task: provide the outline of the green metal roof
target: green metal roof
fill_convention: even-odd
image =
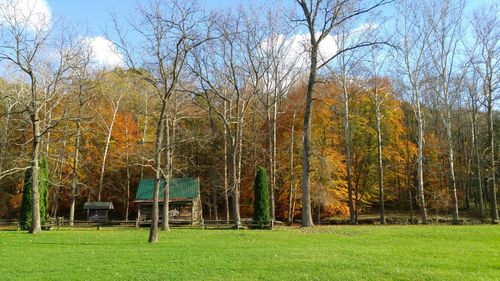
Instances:
[[[199,180],[190,178],[174,178],[170,180],[169,194],[170,200],[183,199],[193,199],[199,197]],[[140,180],[139,186],[136,195],[136,201],[149,201],[153,199],[153,192],[154,188],[155,180],[154,178],[145,178]],[[162,178],[160,181],[160,191],[159,196],[160,200],[163,200],[163,193],[164,181]]]

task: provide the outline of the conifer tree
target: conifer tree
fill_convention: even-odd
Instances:
[[[261,227],[266,226],[269,222],[270,215],[269,194],[269,188],[268,177],[266,171],[263,167],[259,167],[254,183],[254,209],[253,224],[257,225]]]
[[[23,191],[23,195],[20,216],[20,227],[25,230],[31,229],[32,224],[32,168],[26,170]],[[40,212],[41,224],[44,224],[46,221],[46,217],[48,206],[48,172],[47,161],[45,158],[40,161],[40,182],[39,186],[40,198]]]

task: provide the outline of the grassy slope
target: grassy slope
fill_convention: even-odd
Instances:
[[[500,280],[500,226],[477,226],[339,226],[308,229],[280,229],[272,231],[175,229],[168,233],[161,233],[159,243],[152,245],[146,243],[148,229],[134,230],[113,229],[91,230],[65,230],[46,232],[36,236],[14,231],[0,231],[0,280],[220,280]]]

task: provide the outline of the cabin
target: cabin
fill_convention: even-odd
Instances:
[[[169,181],[169,222],[176,223],[183,223],[195,225],[200,225],[203,223],[201,199],[200,194],[200,184],[199,179],[187,178],[174,178]],[[153,193],[155,182],[155,178],[144,178],[140,180],[135,200],[137,211],[136,227],[143,225],[150,225],[152,216]],[[163,179],[160,180],[159,203],[159,220],[162,221],[163,205],[163,192],[165,183]]]
[[[84,209],[89,211],[88,212],[88,220],[92,222],[103,223],[107,223],[108,221],[108,211],[113,209],[114,208],[112,202],[86,202],[84,205]]]

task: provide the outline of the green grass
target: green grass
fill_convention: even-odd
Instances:
[[[147,244],[148,229],[130,230],[111,228],[96,230],[68,229],[49,231],[35,236],[15,231],[0,231],[0,280],[288,280],[500,280],[500,226],[482,225],[478,226],[348,226],[317,227],[313,229],[241,230],[174,229],[167,233],[161,233],[157,244]]]

